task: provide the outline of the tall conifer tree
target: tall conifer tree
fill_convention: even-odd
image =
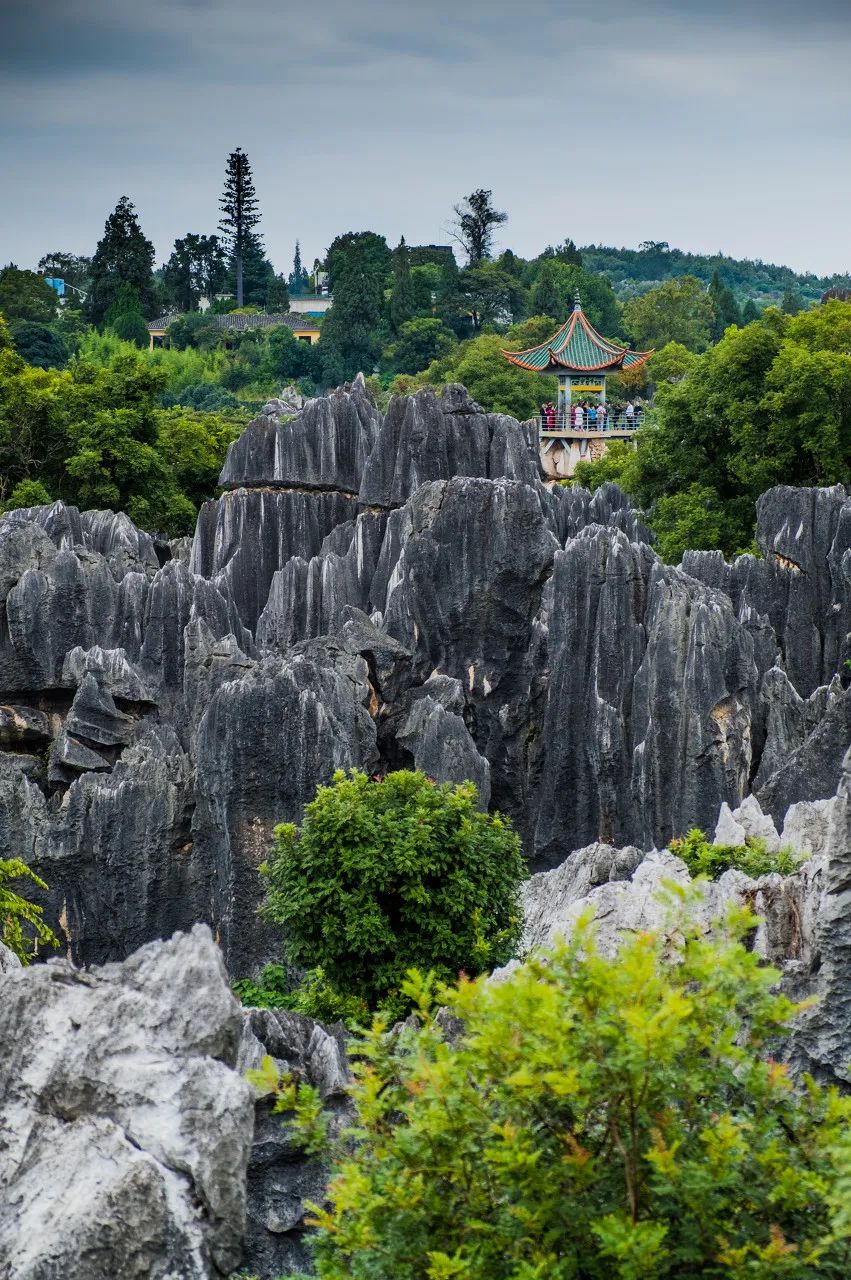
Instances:
[[[260,240],[253,229],[259,222],[258,202],[248,157],[238,146],[228,158],[224,191],[220,201],[221,217],[219,226],[231,255],[234,267],[237,305],[242,307],[244,299],[244,258],[249,237]]]
[[[403,235],[393,254],[393,281],[389,305],[391,329],[397,336],[403,324],[414,317],[416,309],[414,290],[410,267],[409,254],[405,240]]]
[[[91,267],[91,286],[86,305],[89,318],[95,324],[101,323],[123,285],[128,285],[135,289],[143,314],[152,316],[157,305],[153,275],[154,247],[143,235],[134,206],[127,196],[122,196],[113,212],[106,221],[103,237],[98,243]]]

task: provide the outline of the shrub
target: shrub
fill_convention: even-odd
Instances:
[[[337,992],[362,998],[373,1007],[399,987],[407,969],[414,964],[450,978],[462,970],[475,975],[511,957],[522,927],[517,890],[525,871],[518,838],[505,818],[480,812],[473,783],[435,785],[420,772],[398,771],[377,782],[354,770],[348,777],[339,770],[331,786],[320,787],[315,800],[307,806],[301,830],[291,823],[277,826],[271,858],[260,868],[268,886],[263,914],[283,926],[286,959],[295,967],[319,966]]]
[[[672,840],[668,848],[685,862],[690,874],[694,877],[701,875],[716,881],[727,869],[737,869],[754,878],[773,873],[784,875],[792,874],[799,869],[801,862],[790,848],[786,847],[774,852],[770,851],[763,839],[748,837],[744,846],[715,845],[709,842],[702,830],[691,829],[683,838]]]
[[[31,902],[11,887],[14,882],[27,879],[43,890],[47,890],[47,884],[19,859],[0,859],[0,940],[15,953],[25,966],[37,952],[39,946],[58,946],[59,942],[54,933],[43,921],[43,908]]]
[[[4,512],[51,504],[53,500],[43,484],[39,481],[28,479],[19,482],[15,485],[8,499],[0,505],[0,511]]]
[[[268,964],[262,970],[257,980],[243,979],[233,984],[234,992],[246,1007],[284,1008],[310,1017],[325,1023],[341,1022],[351,1029],[364,1026],[370,1017],[366,1002],[353,995],[343,996],[331,986],[321,968],[311,969],[296,987],[290,982],[285,965]]]
[[[847,1140],[851,1101],[806,1079],[798,1090],[783,1065],[759,1057],[769,1040],[786,1029],[797,1008],[771,990],[779,975],[741,945],[756,917],[739,907],[707,935],[684,909],[672,917],[669,928],[628,936],[615,958],[597,954],[587,916],[570,942],[517,968],[504,982],[466,981],[450,992],[412,974],[405,988],[417,1006],[419,1024],[388,1037],[380,1019],[363,1039],[354,1064],[357,1123],[336,1147],[326,1210],[315,1208],[315,1250],[320,1280],[650,1280],[846,1276],[851,1255],[851,1145]],[[318,1093],[290,1080],[279,1087],[271,1060],[257,1075],[313,1144],[321,1118]],[[434,1009],[433,995],[457,1017],[450,1044]]]

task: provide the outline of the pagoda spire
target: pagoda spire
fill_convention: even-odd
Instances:
[[[574,306],[573,310],[578,312],[582,310],[581,305],[581,300],[578,288],[575,293],[574,302]]]

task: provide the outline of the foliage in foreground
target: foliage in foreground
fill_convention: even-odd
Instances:
[[[234,993],[246,1007],[263,1008],[281,1008],[302,1014],[327,1024],[341,1022],[352,1030],[368,1024],[370,1012],[364,1000],[354,995],[342,995],[331,986],[321,968],[309,970],[297,986],[290,981],[285,965],[267,964],[256,979],[241,979],[233,984]]]
[[[24,965],[28,965],[40,946],[58,947],[59,941],[53,932],[43,921],[43,908],[27,899],[13,887],[14,883],[28,879],[39,888],[46,890],[48,885],[20,859],[0,859],[0,941],[12,950]]]
[[[762,1056],[798,1010],[771,988],[779,975],[741,945],[756,918],[742,907],[717,924],[710,939],[682,908],[666,930],[629,936],[614,959],[597,953],[588,919],[581,921],[572,941],[527,962],[502,982],[467,981],[434,997],[432,981],[412,974],[406,988],[417,1008],[419,1025],[389,1036],[379,1020],[361,1042],[355,1064],[356,1126],[337,1149],[326,1209],[315,1208],[317,1271],[322,1280],[596,1280],[845,1277],[851,1265],[851,1101],[808,1080],[796,1088],[783,1065]],[[291,1081],[278,1082],[270,1059],[254,1082],[279,1094],[280,1109],[291,1111],[311,1151],[321,1142],[321,1103],[316,1093]],[[437,1001],[462,1020],[450,1044],[434,1011]]]
[[[519,840],[507,819],[479,811],[474,783],[434,785],[423,773],[401,770],[376,781],[359,772],[335,773],[333,785],[319,788],[316,798],[306,809],[301,830],[292,824],[278,825],[270,858],[260,869],[268,885],[263,915],[282,926],[286,958],[293,967],[320,966],[335,991],[363,999],[373,1008],[399,987],[408,968],[419,965],[451,980],[461,971],[475,975],[509,960],[523,926],[517,891],[525,872]]]
[[[672,840],[669,849],[684,861],[692,877],[705,876],[716,881],[727,869],[737,869],[754,878],[773,873],[788,875],[800,869],[801,861],[789,846],[773,851],[768,848],[765,839],[749,836],[743,846],[731,846],[711,843],[700,829],[693,828],[683,838]]]

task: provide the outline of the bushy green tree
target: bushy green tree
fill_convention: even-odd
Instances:
[[[315,381],[319,379],[321,372],[321,361],[319,348],[297,338],[288,325],[275,325],[266,331],[265,344],[265,355],[262,367],[263,373],[278,389],[283,384],[305,378]]]
[[[402,770],[375,781],[358,772],[336,774],[332,786],[320,787],[315,800],[307,806],[301,828],[289,823],[276,827],[274,848],[261,870],[267,885],[264,916],[281,926],[286,959],[295,966],[319,966],[339,993],[361,997],[373,1006],[397,991],[409,966],[418,965],[451,979],[461,970],[474,975],[505,961],[513,954],[522,924],[517,892],[524,872],[519,840],[506,819],[479,811],[473,783],[436,785],[421,773]]]
[[[24,965],[28,965],[40,948],[57,947],[60,942],[43,920],[43,907],[32,902],[19,891],[25,886],[21,882],[28,880],[38,888],[46,890],[48,885],[21,860],[15,859],[0,859],[0,940],[15,953]]]
[[[402,324],[397,341],[388,349],[387,357],[394,370],[401,373],[415,373],[426,369],[432,362],[445,356],[457,346],[454,335],[441,320],[435,317],[418,316]]]
[[[718,342],[729,325],[742,325],[742,316],[732,290],[721,281],[717,268],[713,273],[708,292],[713,310],[713,316],[711,330],[711,341]]]
[[[403,236],[393,254],[392,284],[389,303],[389,312],[391,331],[397,337],[404,324],[413,318],[415,311],[415,299],[407,246]]]
[[[380,1019],[356,1047],[355,1127],[337,1147],[326,1207],[315,1209],[315,1250],[319,1280],[651,1280],[844,1277],[851,1263],[851,1100],[806,1079],[799,1087],[769,1054],[770,1042],[787,1029],[797,1007],[772,989],[779,975],[742,944],[756,920],[745,908],[716,923],[710,935],[684,911],[673,913],[669,928],[627,935],[617,956],[599,954],[586,917],[570,942],[529,960],[501,982],[471,981],[434,993],[430,981],[412,974],[405,989],[417,1007],[418,1023],[389,1038]],[[312,1151],[321,1145],[324,1129],[320,1096],[294,1080],[279,1081],[271,1058],[254,1077],[260,1087],[279,1092],[281,1110],[295,1109],[297,1126]]]
[[[745,325],[753,322],[759,319],[760,313],[759,309],[753,299],[748,298],[745,303],[742,309],[742,323]]]
[[[217,345],[221,332],[214,316],[208,313],[190,312],[174,319],[168,326],[165,337],[166,346],[179,350],[189,348],[210,349]]]
[[[138,296],[143,316],[152,317],[156,311],[157,299],[153,274],[154,246],[143,235],[134,206],[127,196],[122,196],[113,212],[106,221],[103,238],[99,241],[92,261],[90,289],[85,304],[86,315],[93,324],[101,324],[123,285],[132,287]]]
[[[519,350],[535,345],[552,333],[552,321],[546,317],[537,317],[512,327],[505,335],[485,333],[463,343],[445,356],[434,361],[415,381],[415,386],[429,385],[439,389],[449,383],[460,382],[469,390],[474,399],[489,411],[509,414],[522,421],[537,415],[542,401],[555,398],[557,394],[556,377],[537,374],[510,364],[501,354],[502,349]]]
[[[16,352],[30,365],[41,368],[64,368],[70,357],[69,348],[55,328],[41,323],[26,321],[14,324],[11,331]]]
[[[23,480],[18,482],[12,490],[8,499],[0,505],[0,509],[4,512],[52,504],[53,500],[43,484],[36,480]]]
[[[794,316],[798,314],[802,311],[804,305],[799,292],[792,285],[788,285],[784,291],[781,303],[781,309],[783,313],[790,316]]]
[[[371,232],[350,233],[335,240],[328,252],[327,262],[332,281],[333,305],[325,318],[319,345],[324,379],[331,386],[352,379],[358,372],[371,373],[379,358],[382,347],[380,329],[384,308],[384,287],[390,260],[390,252],[383,238]]]
[[[149,336],[138,293],[134,286],[125,282],[121,285],[104,317],[104,323],[116,336],[124,341],[133,343],[137,347],[144,350],[149,347]]]
[[[535,314],[550,316],[556,319],[560,319],[563,311],[563,299],[553,262],[547,260],[543,265],[531,295],[531,302]]]
[[[23,321],[48,324],[55,318],[57,311],[57,295],[41,276],[34,272],[20,269],[12,263],[0,270],[0,310],[8,322]]]
[[[627,302],[624,307],[623,318],[628,331],[641,348],[659,348],[672,341],[679,342],[690,350],[698,352],[705,350],[710,341],[714,316],[712,301],[704,285],[694,277],[686,276],[670,280]]]
[[[89,286],[92,263],[92,258],[63,251],[51,252],[39,259],[38,270],[42,275],[62,279],[68,285],[74,286],[82,292],[86,292]]]
[[[207,297],[212,302],[215,296],[223,287],[226,270],[226,261],[224,247],[218,236],[188,233],[183,237],[175,240],[172,253],[163,270],[163,281],[169,305],[182,312],[193,312],[202,297]]]

